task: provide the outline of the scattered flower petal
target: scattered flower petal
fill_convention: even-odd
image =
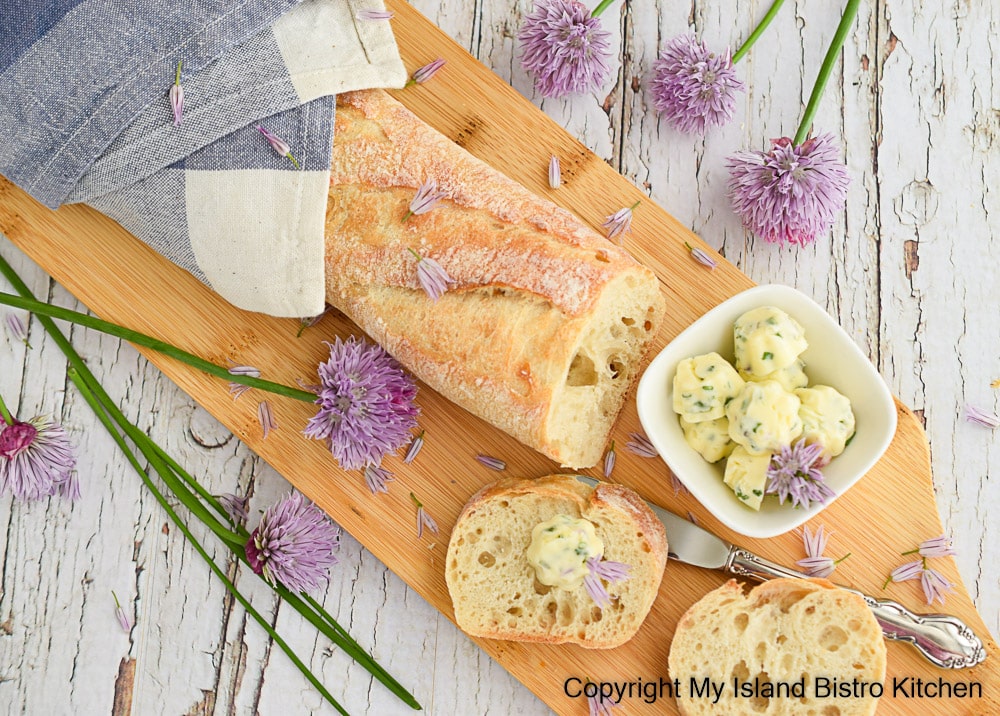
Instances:
[[[282,139],[265,128],[258,125],[256,129],[263,135],[274,150],[281,156],[290,160],[296,168],[299,168],[299,163],[291,153],[289,145]]]
[[[829,231],[837,214],[844,207],[849,179],[847,170],[839,157],[839,151],[832,134],[824,134],[805,141],[796,147],[788,137],[772,140],[771,151],[741,151],[728,159],[730,173],[729,194],[734,211],[742,220],[744,227],[767,242],[805,245]]]
[[[605,456],[603,467],[603,474],[606,479],[611,477],[616,461],[615,444],[613,440]]]
[[[584,584],[589,595],[598,606],[605,608],[610,605],[611,600],[603,582],[615,583],[623,581],[629,577],[630,567],[626,564],[594,557],[589,557],[586,563],[589,569],[588,573],[584,578]]]
[[[23,321],[16,313],[7,313],[5,317],[5,323],[8,331],[13,339],[24,344],[27,348],[32,349],[28,339],[27,330]]]
[[[804,440],[800,440],[792,447],[786,446],[772,456],[767,472],[768,478],[765,494],[776,494],[782,504],[790,497],[793,507],[800,506],[807,509],[812,502],[824,503],[836,494],[826,485],[822,471],[816,464],[822,452],[822,446],[818,444],[806,444]]]
[[[431,211],[440,200],[446,197],[446,193],[442,192],[438,192],[436,182],[432,179],[427,179],[418,188],[416,193],[409,205],[407,212],[401,221],[406,222],[412,215],[420,215]]]
[[[694,35],[688,34],[671,39],[652,66],[653,78],[649,87],[655,109],[663,115],[670,125],[683,132],[704,135],[709,126],[723,126],[733,118],[736,102],[736,93],[745,90],[744,84],[736,77],[730,50],[720,53],[710,51],[704,42],[699,43]]]
[[[890,575],[889,581],[894,582],[902,582],[921,578],[924,568],[924,560],[916,560],[902,565],[893,570]]]
[[[236,524],[240,524],[245,523],[249,516],[247,504],[249,498],[245,497],[240,497],[232,493],[223,493],[217,498],[223,508],[229,516],[232,522]]]
[[[821,557],[825,551],[828,539],[824,525],[819,525],[815,533],[812,532],[808,525],[804,525],[802,532],[804,547],[807,557]]]
[[[983,410],[968,403],[965,407],[965,417],[967,421],[974,423],[983,427],[992,428],[1000,427],[1000,415]]]
[[[675,495],[682,493],[688,494],[690,492],[687,488],[672,471],[669,471],[670,482]]]
[[[269,401],[265,400],[259,403],[258,408],[258,418],[263,431],[263,439],[266,440],[270,432],[278,427],[277,423],[274,417]]]
[[[393,18],[395,13],[391,11],[383,11],[371,9],[363,9],[358,12],[357,18],[364,21],[368,21],[389,20]]]
[[[659,453],[646,436],[640,433],[629,433],[630,441],[626,443],[625,447],[628,451],[641,457],[652,458],[658,457]]]
[[[310,438],[326,440],[333,455],[344,469],[352,470],[379,464],[385,455],[397,451],[411,440],[419,409],[414,402],[417,390],[415,380],[380,346],[352,337],[344,342],[339,337],[330,345],[330,358],[318,366],[320,384],[316,403],[318,412],[308,423],[304,432]]]
[[[699,521],[695,515],[690,511],[687,511],[687,517],[689,521],[695,525],[699,525]]]
[[[559,158],[555,155],[552,155],[548,167],[548,181],[551,189],[559,189],[561,186],[561,170]]]
[[[132,626],[129,619],[121,605],[115,592],[113,590],[112,593],[116,607],[115,614],[122,629],[126,633],[130,633]]]
[[[709,256],[706,252],[699,248],[691,246],[688,242],[685,242],[685,246],[694,260],[710,269],[714,269],[718,263]]]
[[[418,281],[424,291],[433,301],[437,301],[448,289],[449,285],[454,282],[446,271],[436,260],[422,256],[413,249],[408,249],[417,259],[417,275]]]
[[[954,585],[948,581],[938,572],[931,568],[924,568],[920,577],[922,589],[926,598],[927,605],[931,605],[936,601],[940,601],[943,605],[947,593],[954,591]]]
[[[921,556],[925,558],[932,558],[950,556],[954,556],[956,553],[954,549],[952,539],[946,535],[941,536],[922,542],[919,546],[918,551]]]
[[[498,471],[502,471],[506,469],[506,464],[504,461],[494,457],[482,454],[477,454],[475,459],[488,468]]]
[[[175,81],[169,91],[169,99],[174,120],[173,126],[180,126],[182,119],[184,104],[184,91],[180,82],[180,78],[182,66],[182,61],[179,61],[176,68]]]
[[[229,391],[234,400],[238,399],[245,393],[252,388],[249,386],[241,383],[229,382]]]
[[[370,465],[364,466],[364,478],[367,485],[372,494],[383,493],[388,493],[388,488],[387,483],[394,481],[393,473],[380,466]]]
[[[76,501],[80,496],[80,484],[75,469],[76,460],[74,448],[64,427],[45,417],[39,416],[25,422],[15,420],[10,424],[0,423],[0,495],[4,495],[8,490],[19,500],[35,500],[58,494]]]
[[[294,490],[269,508],[250,537],[245,548],[248,563],[255,573],[263,576],[270,584],[279,583],[294,592],[304,592],[317,589],[328,579],[329,569],[339,562],[333,551],[339,546],[340,530],[321,510]]]
[[[252,366],[242,365],[237,365],[233,364],[228,370],[231,375],[251,377],[254,378],[260,378],[262,372],[257,368]]]
[[[601,689],[596,688],[593,694],[587,696],[589,716],[612,716],[612,710],[620,705],[613,697],[606,695]],[[588,678],[588,683],[591,683]]]
[[[522,67],[534,76],[534,88],[545,97],[559,98],[569,94],[589,92],[599,89],[609,74],[610,35],[584,5],[576,0],[537,0],[533,9],[525,18],[517,37],[523,50]]]
[[[439,530],[438,526],[434,519],[427,513],[422,503],[416,497],[412,491],[409,495],[417,507],[416,525],[417,529],[417,535],[418,539],[422,537],[423,531],[425,527],[432,532],[437,534]]]
[[[402,461],[407,464],[412,463],[422,449],[424,442],[424,431],[423,430],[412,440]]]
[[[619,210],[606,218],[602,225],[607,231],[606,237],[610,240],[615,240],[620,236],[631,231],[631,225],[634,209],[641,203],[637,201],[634,205]]]
[[[810,577],[826,578],[835,570],[836,563],[832,558],[823,556],[817,556],[815,557],[808,557],[797,561],[796,564],[801,567]]]
[[[407,82],[405,86],[424,83],[431,79],[447,62],[443,59],[439,58],[415,70],[411,77]]]

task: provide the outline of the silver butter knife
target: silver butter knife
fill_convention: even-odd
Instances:
[[[941,614],[916,614],[894,601],[877,599],[850,588],[840,587],[859,595],[865,600],[879,623],[886,638],[910,643],[931,662],[940,667],[956,669],[972,667],[984,661],[987,655],[983,644],[970,627],[957,617]],[[741,547],[727,543],[708,531],[654,504],[647,502],[652,511],[660,518],[666,529],[669,552],[669,558],[700,567],[718,570],[760,581],[781,577],[808,578],[807,574],[788,568],[759,556]],[[592,486],[597,486],[599,481],[585,476],[575,475],[578,480]]]

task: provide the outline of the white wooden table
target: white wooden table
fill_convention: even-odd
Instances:
[[[1000,575],[995,562],[999,510],[1000,433],[971,425],[961,415],[967,401],[995,411],[1000,394],[990,383],[1000,377],[1000,249],[990,232],[1000,222],[1000,88],[991,45],[1000,30],[1000,7],[993,3],[875,0],[864,3],[818,115],[817,129],[840,135],[852,179],[847,207],[830,234],[804,250],[767,245],[744,234],[725,197],[725,157],[740,148],[762,149],[769,138],[793,133],[843,4],[791,0],[739,70],[749,89],[733,123],[701,140],[678,134],[657,120],[644,89],[659,46],[674,35],[693,30],[715,47],[737,46],[769,2],[620,2],[603,14],[622,62],[601,92],[564,101],[540,100],[519,66],[515,36],[529,1],[413,0],[420,10],[757,281],[793,284],[826,306],[871,358],[897,396],[921,414],[930,440],[939,510],[958,548],[960,571],[994,637],[1000,634]],[[286,659],[230,599],[148,495],[67,380],[64,361],[32,322],[31,350],[0,336],[0,392],[21,417],[54,412],[81,445],[79,467],[85,497],[74,505],[59,498],[28,505],[0,499],[0,712],[39,714],[285,714],[332,713]],[[428,714],[542,714],[550,711],[348,536],[325,602],[336,618],[414,691]],[[286,482],[127,346],[90,331],[72,330],[77,347],[129,416],[216,492],[251,493],[253,510],[262,509],[289,488]],[[352,713],[410,713],[358,667],[334,652],[286,606],[275,610],[266,590],[249,590]],[[0,250],[28,278],[35,291],[62,305],[76,306],[75,300],[2,240]],[[137,624],[127,635],[115,621],[111,590],[116,591]],[[872,519],[906,519],[887,508]]]

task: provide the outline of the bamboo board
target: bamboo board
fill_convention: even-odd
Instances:
[[[427,441],[419,458],[409,466],[392,457],[384,465],[397,475],[388,495],[371,496],[359,474],[341,471],[322,445],[299,434],[313,411],[307,403],[270,399],[280,428],[262,441],[253,398],[233,402],[224,383],[154,354],[147,357],[443,613],[453,615],[442,575],[448,532],[468,496],[497,475],[474,460],[479,451],[506,459],[510,475],[536,476],[558,471],[558,466],[422,387],[418,399]],[[613,211],[644,199],[624,246],[659,274],[670,309],[656,349],[711,307],[753,283],[724,260],[711,273],[691,260],[683,243],[704,244],[404,2],[393,2],[394,26],[407,67],[412,69],[440,56],[449,63],[433,81],[395,93],[398,99],[444,134],[532,190],[569,209],[595,227]],[[0,178],[0,229],[99,316],[162,338],[223,365],[229,359],[263,368],[267,378],[292,385],[297,378],[313,383],[317,363],[325,357],[324,340],[360,333],[347,319],[335,312],[297,339],[298,321],[265,317],[236,310],[100,214],[78,205],[51,212]],[[912,582],[881,590],[887,573],[904,559],[899,554],[942,530],[933,494],[927,441],[912,411],[898,404],[899,430],[887,454],[865,478],[821,516],[821,522],[837,530],[837,545],[854,554],[838,568],[837,579],[874,595],[885,595],[921,612],[921,594]],[[480,640],[479,644],[559,713],[583,713],[586,706],[563,692],[570,677],[604,681],[667,680],[666,659],[675,624],[689,605],[725,580],[725,576],[670,562],[654,610],[634,640],[619,649],[601,652],[570,646],[545,646]],[[997,648],[959,579],[953,560],[945,559],[942,570],[959,588],[947,599],[947,611],[963,617],[986,642],[990,658],[974,669],[957,672],[935,669],[908,646],[890,642],[888,683],[902,678],[982,683],[982,699],[903,698],[887,690],[878,713],[1000,713]],[[650,499],[683,515],[690,511],[704,527],[786,565],[803,556],[799,538],[792,534],[769,540],[738,540],[687,495],[674,495],[665,465],[620,451],[614,477]],[[416,539],[410,490],[417,494],[443,529],[434,541]],[[636,697],[623,700],[620,714],[675,712],[674,700],[664,696],[651,705]],[[640,426],[631,400],[613,434],[620,446]],[[546,168],[552,152],[561,158],[565,185],[558,191],[548,190]]]

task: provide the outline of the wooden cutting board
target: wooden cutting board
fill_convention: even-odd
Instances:
[[[434,80],[395,93],[396,97],[439,131],[530,189],[571,210],[596,228],[607,214],[643,199],[624,246],[658,273],[670,309],[656,349],[713,306],[753,283],[725,260],[712,272],[690,260],[684,242],[707,248],[701,241],[404,2],[393,0],[394,25],[406,65],[411,70],[439,56],[448,62]],[[449,530],[469,495],[498,476],[473,459],[479,451],[507,460],[507,475],[538,476],[558,471],[558,466],[422,387],[419,397],[427,444],[411,466],[391,457],[384,464],[397,475],[388,495],[371,496],[359,474],[341,471],[323,446],[300,435],[313,409],[302,402],[270,398],[280,428],[262,441],[252,394],[234,403],[225,383],[148,352],[149,359],[321,507],[442,613],[453,616],[442,572]],[[299,379],[314,383],[316,366],[326,356],[323,340],[360,333],[344,316],[332,313],[297,339],[298,322],[238,311],[94,210],[75,205],[51,213],[7,181],[0,179],[0,230],[101,317],[164,339],[223,365],[228,359],[261,367],[269,379],[290,384]],[[853,552],[837,569],[836,579],[874,595],[895,599],[916,610],[927,611],[914,581],[881,589],[888,573],[906,559],[901,553],[942,532],[934,498],[927,441],[913,412],[898,404],[899,424],[894,442],[876,467],[817,520],[837,532],[830,553]],[[590,651],[574,646],[544,646],[480,640],[479,644],[559,713],[586,713],[586,704],[565,694],[564,685],[571,677],[596,681],[655,682],[668,679],[666,664],[671,637],[680,615],[697,599],[726,580],[723,575],[670,562],[649,619],[631,643],[611,651]],[[935,562],[956,586],[943,609],[962,617],[985,640],[990,658],[977,668],[961,671],[937,670],[907,645],[890,642],[888,686],[879,713],[1000,713],[1000,672],[996,645],[974,607],[951,559]],[[619,451],[614,478],[637,489],[644,496],[682,515],[692,513],[704,527],[786,565],[803,556],[800,539],[792,533],[770,540],[741,539],[726,530],[689,496],[674,494],[665,464]],[[909,697],[892,691],[891,684],[906,679],[906,695],[916,681],[982,684],[982,698]],[[636,695],[623,701],[619,713],[675,713],[674,700],[662,693],[653,704]],[[416,540],[412,490],[441,525],[441,535]],[[632,399],[612,435],[623,446],[629,433],[640,429]],[[553,152],[561,158],[565,184],[558,192],[548,189],[546,167]],[[403,683],[414,689],[414,676],[402,674]]]

